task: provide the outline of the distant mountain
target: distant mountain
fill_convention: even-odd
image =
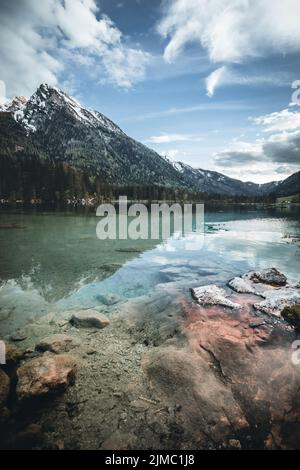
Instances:
[[[295,194],[300,193],[300,171],[297,172],[286,179],[280,182],[276,188],[269,191],[272,194],[276,195],[276,197],[290,196]]]
[[[6,198],[14,192],[18,198],[30,189],[28,197],[42,197],[46,194],[53,199],[53,194],[62,193],[64,197],[76,197],[85,193],[98,192],[102,183],[106,185],[126,185],[153,186],[169,188],[177,190],[234,196],[261,197],[259,196],[293,194],[299,190],[299,172],[282,182],[273,182],[263,185],[236,180],[216,172],[193,168],[181,162],[174,163],[126,135],[118,126],[98,111],[83,108],[76,100],[57,88],[42,84],[29,99],[18,97],[0,107],[0,198]],[[145,198],[153,195],[144,193]]]
[[[233,195],[255,197],[269,194],[274,191],[275,191],[279,183],[278,182],[274,182],[263,184],[256,184],[252,182],[243,182],[239,180],[231,178],[217,172],[200,169],[196,169],[188,165],[181,162],[175,162],[173,165],[181,174],[186,182],[191,186],[195,187],[200,191],[204,191],[208,193],[215,194]]]

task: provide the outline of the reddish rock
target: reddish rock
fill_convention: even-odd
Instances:
[[[232,297],[233,302],[239,301],[243,309],[230,311],[219,306],[201,307],[188,302],[182,302],[186,322],[181,329],[181,343],[161,346],[151,350],[144,356],[142,365],[149,377],[156,393],[181,405],[181,413],[185,428],[198,443],[200,448],[209,445],[218,448],[225,442],[240,443],[241,447],[249,446],[245,439],[250,435],[252,446],[284,448],[296,448],[300,440],[300,410],[299,405],[300,369],[291,362],[291,343],[294,337],[287,337],[285,327],[277,324],[276,333],[272,324],[265,324],[253,329],[253,322],[257,321],[253,308],[253,297],[237,295]],[[293,429],[293,433],[287,433],[285,429]],[[273,432],[276,428],[276,444]]]
[[[45,355],[41,357],[35,358],[27,362],[17,370],[17,375],[18,379],[17,386],[17,395],[19,399],[41,396],[54,392],[64,391],[73,380],[77,369],[77,361],[70,355],[63,354],[59,355]]]

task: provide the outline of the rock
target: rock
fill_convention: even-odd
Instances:
[[[120,302],[120,297],[114,294],[109,293],[109,294],[104,295],[99,295],[97,296],[97,300],[107,306],[111,306],[116,304]]]
[[[27,333],[23,330],[17,330],[15,333],[10,336],[10,339],[13,341],[18,342],[25,341],[23,340],[27,339]]]
[[[150,379],[152,393],[162,398],[162,407],[165,402],[181,403],[180,418],[184,424],[184,429],[197,443],[198,448],[218,448],[223,447],[240,449],[240,445],[255,448],[262,448],[267,445],[265,440],[272,429],[278,428],[277,448],[298,449],[300,434],[300,422],[299,399],[300,376],[299,367],[291,362],[291,344],[294,335],[287,334],[285,325],[281,322],[266,324],[261,328],[257,328],[257,323],[262,320],[253,315],[253,296],[237,294],[233,297],[244,307],[239,310],[231,312],[219,305],[198,306],[183,298],[180,302],[184,321],[180,329],[182,341],[173,337],[171,342],[160,343],[157,347],[147,349],[142,358],[142,367]],[[270,287],[270,291],[276,292],[289,289]],[[245,443],[246,436],[249,436],[250,444]],[[255,324],[255,328],[249,328],[250,323]]]
[[[240,441],[235,439],[230,439],[228,443],[228,447],[232,449],[241,450],[242,448]]]
[[[133,434],[122,433],[122,432],[118,430],[113,433],[103,442],[101,446],[101,450],[131,450],[135,448],[137,440],[137,437]]]
[[[10,380],[7,374],[1,369],[0,370],[0,408],[2,408],[5,404],[7,402],[8,394],[9,396],[10,384]]]
[[[11,365],[15,365],[22,359],[23,355],[23,353],[15,346],[7,343],[6,346],[6,364]]]
[[[285,286],[287,282],[287,277],[275,268],[270,268],[272,269],[268,269],[261,271],[253,272],[251,278],[256,282],[260,282],[266,284],[268,284],[274,286]]]
[[[282,316],[287,322],[293,326],[294,326],[297,331],[300,331],[300,305],[298,304],[299,305],[294,305],[287,307],[286,306],[282,312]]]
[[[249,280],[241,278],[242,277],[237,277],[229,281],[229,286],[234,290],[239,293],[244,293],[255,294],[255,288],[254,288]]]
[[[56,334],[45,338],[39,342],[36,346],[36,350],[41,351],[50,351],[57,354],[69,352],[72,349],[79,346],[80,342],[74,337],[63,334]]]
[[[272,289],[262,293],[262,295],[265,299],[260,302],[254,304],[255,309],[267,314],[276,316],[280,317],[282,311],[287,307],[289,307],[295,304],[300,304],[300,291],[296,289],[287,287],[285,288]]]
[[[109,321],[107,317],[103,314],[91,309],[86,310],[76,311],[72,316],[70,320],[71,324],[77,327],[88,328],[95,328],[102,329],[109,325]]]
[[[210,285],[206,286],[200,286],[202,287],[192,289],[192,295],[195,300],[201,305],[205,306],[206,305],[219,305],[227,307],[234,309],[240,309],[242,305],[230,301],[224,289],[220,288],[215,285]]]
[[[45,355],[41,357],[35,358],[27,362],[17,370],[17,375],[18,379],[16,392],[19,399],[23,399],[46,395],[52,392],[64,391],[72,382],[75,376],[77,369],[77,362],[71,355],[65,354],[59,355]]]

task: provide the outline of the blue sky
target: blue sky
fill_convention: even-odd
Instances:
[[[61,87],[78,98],[84,106],[99,110],[117,123],[126,133],[173,160],[180,160],[193,166],[216,170],[237,178],[259,182],[281,179],[299,170],[300,140],[300,124],[298,106],[291,106],[292,83],[300,78],[300,2],[296,0],[174,0],[46,0],[8,1],[2,0],[0,7],[0,38],[2,46],[0,54],[0,79],[6,83],[7,95],[24,94],[29,96],[42,81]]]

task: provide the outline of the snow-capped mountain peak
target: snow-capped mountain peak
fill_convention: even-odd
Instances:
[[[34,132],[42,128],[45,120],[51,119],[57,111],[59,109],[72,115],[74,119],[87,126],[95,128],[101,127],[106,129],[111,132],[122,133],[121,129],[99,112],[82,107],[80,103],[75,98],[71,97],[63,91],[53,86],[46,84],[42,84],[32,96],[28,99],[21,97],[16,97],[10,102],[1,107],[0,111],[11,112],[15,120],[21,124],[26,129],[27,133]]]

